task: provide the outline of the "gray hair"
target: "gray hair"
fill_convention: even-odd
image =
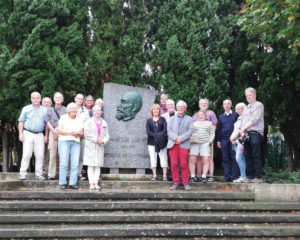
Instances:
[[[104,106],[104,102],[102,98],[97,98],[99,99],[96,99],[95,104],[96,106],[99,102],[99,104],[103,104]]]
[[[168,95],[166,94],[161,94],[160,99],[163,97],[169,98],[168,97]]]
[[[237,104],[236,103],[235,110],[237,110],[237,108],[243,107],[241,108],[245,109],[246,105],[245,103],[241,102]]]
[[[85,97],[85,101],[86,100],[89,98],[91,98],[93,101],[94,99],[92,95],[89,95]]]
[[[72,102],[68,104],[67,107],[67,113],[71,112],[70,111],[70,109],[75,108],[77,109],[77,107],[76,103]]]
[[[181,100],[179,100],[176,105],[176,109],[178,106],[182,106],[187,107],[187,105],[185,101]]]
[[[102,107],[101,106],[97,104],[98,105],[95,105],[92,109],[93,112],[96,110],[100,109],[102,112]]]
[[[60,95],[63,99],[63,94],[59,92],[55,92],[54,97],[57,95]]]
[[[254,88],[250,87],[249,87],[245,89],[245,94],[247,92],[251,92],[255,94],[256,94],[256,90]]]
[[[226,101],[230,102],[231,106],[232,105],[232,101],[230,99],[226,99],[223,101],[223,105]]]
[[[209,104],[209,100],[207,98],[204,98],[200,99],[198,104],[200,105],[200,103],[204,101],[208,104]]]
[[[173,104],[175,107],[175,103],[172,99],[168,99],[166,102],[166,104]]]

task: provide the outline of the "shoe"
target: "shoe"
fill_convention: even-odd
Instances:
[[[101,190],[101,187],[97,185],[94,185],[95,189],[97,190]]]
[[[36,180],[45,180],[45,177],[41,175],[40,176],[36,176]]]
[[[205,177],[206,178],[202,178],[202,183],[207,183],[207,178]]]
[[[66,189],[67,185],[66,187],[66,184],[61,184],[63,185],[59,185],[60,189]]]
[[[26,176],[24,175],[19,175],[19,180],[26,180]]]
[[[47,180],[53,181],[54,179],[55,181],[55,177],[48,177]]]
[[[78,186],[76,185],[69,185],[68,189],[73,190],[77,190],[78,188]]]
[[[263,183],[263,182],[262,178],[255,178],[253,179],[254,183]]]
[[[211,176],[209,178],[208,176],[207,182],[215,182],[214,178]]]
[[[246,179],[247,183],[254,183],[254,179],[248,178]]]
[[[185,184],[184,185],[184,190],[187,191],[191,190],[191,188],[189,184],[187,183]]]
[[[233,183],[246,183],[247,181],[247,179],[245,178],[240,177],[240,178],[233,180]]]
[[[170,188],[170,190],[177,190],[177,189],[179,185],[174,183]]]
[[[232,180],[230,179],[225,179],[225,182],[229,183],[227,182],[232,182]]]
[[[84,176],[81,176],[80,179],[80,181],[86,181],[88,179]]]
[[[199,181],[197,177],[191,177],[189,181],[190,182],[198,182]]]
[[[151,179],[151,181],[156,181],[156,177],[153,176]]]
[[[95,188],[96,190],[95,185],[90,185],[89,189],[91,190],[95,190]]]
[[[168,178],[167,177],[163,177],[163,181],[166,182],[168,181]]]

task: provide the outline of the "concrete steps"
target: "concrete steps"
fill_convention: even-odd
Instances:
[[[57,181],[38,181],[32,180],[22,181],[12,180],[0,190],[0,238],[29,239],[65,239],[69,238],[84,239],[199,239],[203,238],[208,239],[254,239],[269,239],[294,239],[300,237],[300,202],[255,202],[255,192],[252,185],[244,184],[226,184],[221,182],[208,184],[196,183],[192,184],[192,191],[187,192],[183,190],[173,191],[169,190],[170,183],[143,181],[102,181],[103,190],[99,192],[88,190],[88,182],[80,182],[79,190],[59,190]]]

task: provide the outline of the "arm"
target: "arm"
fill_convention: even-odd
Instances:
[[[246,125],[241,128],[240,133],[242,136],[247,130],[247,129],[256,124],[261,117],[262,119],[264,112],[264,106],[261,104],[257,104],[256,108],[254,110],[248,123],[246,123]]]
[[[188,124],[188,128],[186,132],[181,136],[181,142],[183,142],[189,139],[190,139],[191,135],[192,137],[193,131],[193,122],[191,118],[189,118],[187,124]]]
[[[168,125],[167,126],[167,131],[169,139],[175,142],[177,137],[178,137],[177,133],[174,132],[171,126],[172,126],[174,121],[175,117],[171,117]]]
[[[19,122],[18,127],[19,135],[19,139],[22,143],[24,140],[23,130],[24,126],[24,122],[20,121]]]
[[[45,126],[45,131],[44,142],[47,143],[48,141],[49,133],[49,129],[47,123]]]
[[[222,125],[221,117],[220,115],[219,120],[217,123],[217,147],[220,148],[221,148],[221,144],[220,141],[221,137],[221,133]]]
[[[209,144],[210,146],[213,142],[215,137],[215,131],[213,125],[211,125],[209,129],[210,136],[209,140]]]
[[[94,143],[97,143],[98,139],[98,138],[94,132],[93,132],[91,127],[90,126],[89,121],[87,121],[84,126],[84,135],[85,139],[86,139]]]
[[[152,130],[151,129],[150,123],[151,119],[148,119],[146,123],[146,131],[148,136],[154,137],[154,134]]]

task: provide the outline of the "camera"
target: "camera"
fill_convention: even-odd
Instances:
[[[250,141],[250,135],[249,137],[248,133],[245,133],[244,137],[242,137],[238,138],[238,140],[240,144],[244,144],[246,142]]]

